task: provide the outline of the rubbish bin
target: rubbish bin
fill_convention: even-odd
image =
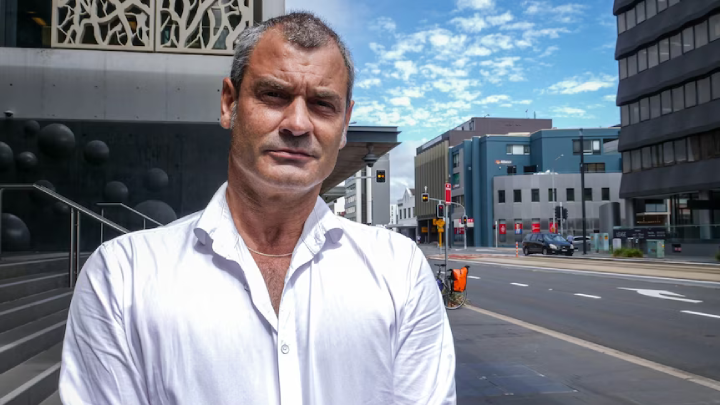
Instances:
[[[648,257],[657,258],[664,258],[664,252],[665,248],[664,244],[664,240],[647,240],[647,251]]]

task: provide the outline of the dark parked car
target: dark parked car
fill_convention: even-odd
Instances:
[[[533,253],[541,253],[545,255],[552,254],[563,254],[567,256],[572,256],[574,252],[574,246],[561,236],[557,234],[545,233],[532,233],[525,236],[522,244],[524,256]]]

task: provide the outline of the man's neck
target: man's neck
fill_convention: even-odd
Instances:
[[[308,192],[298,194],[261,192],[244,179],[237,176],[230,176],[226,193],[226,198],[235,226],[245,242],[250,248],[267,254],[283,254],[292,252],[301,234],[306,220],[314,208],[319,190],[312,190]]]

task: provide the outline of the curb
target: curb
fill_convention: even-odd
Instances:
[[[570,260],[592,260],[607,261],[630,262],[640,263],[659,264],[667,264],[690,265],[694,265],[720,268],[720,264],[703,262],[683,261],[650,260],[646,259],[623,258],[601,257],[562,257],[558,256],[552,258],[560,258]]]

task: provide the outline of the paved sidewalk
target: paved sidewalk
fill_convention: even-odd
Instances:
[[[720,405],[720,392],[713,389],[588,349],[466,308],[448,312],[454,337],[457,361],[456,380],[459,405],[492,404],[528,405]]]

